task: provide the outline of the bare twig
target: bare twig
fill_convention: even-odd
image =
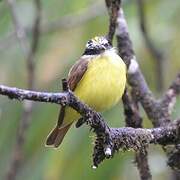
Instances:
[[[105,8],[102,3],[98,1],[98,2],[95,3],[91,5],[87,8],[83,9],[79,12],[74,13],[61,17],[60,19],[48,22],[45,23],[41,25],[40,29],[41,35],[44,35],[48,33],[55,32],[59,30],[72,28],[83,24],[89,21],[105,14]],[[16,32],[11,32],[4,38],[0,40],[0,49],[4,49],[8,47],[12,44],[15,39]],[[25,27],[25,30],[27,34],[30,34],[32,32],[32,28],[30,27]]]
[[[15,28],[15,32],[17,39],[18,39],[24,54],[25,58],[26,58],[27,55],[29,50],[29,45],[27,37],[26,32],[19,21],[18,16],[17,18],[16,7],[16,1],[14,0],[6,0],[7,4],[9,7],[10,11],[13,21]]]
[[[41,33],[48,33],[57,31],[63,29],[71,28],[76,27],[85,23],[95,18],[104,14],[105,14],[105,8],[101,2],[99,1],[96,2],[88,7],[89,8],[82,9],[80,12],[67,15],[55,21],[49,22],[45,24],[42,24],[41,29]]]
[[[32,41],[30,51],[27,58],[27,63],[28,79],[28,89],[34,89],[34,69],[35,71],[34,57],[37,50],[39,44],[40,32],[40,28],[41,12],[41,4],[40,0],[34,0],[35,7],[36,9],[36,13],[33,27],[32,32]]]
[[[34,1],[36,9],[36,14],[32,32],[33,36],[32,37],[32,41],[30,49],[27,49],[27,38],[25,34],[25,31],[21,26],[16,16],[16,13],[14,9],[15,3],[14,1],[10,1],[8,0],[8,3],[11,4],[11,11],[13,14],[15,27],[17,34],[20,29],[23,33],[23,37],[18,37],[21,43],[22,48],[24,48],[24,52],[27,57],[27,71],[28,79],[27,77],[28,83],[28,89],[34,89],[34,73],[35,67],[34,60],[34,56],[37,50],[39,40],[40,24],[40,17],[41,7],[40,0],[36,0]],[[8,180],[15,179],[16,176],[22,164],[23,158],[23,147],[25,140],[26,136],[26,132],[29,126],[31,120],[33,104],[31,101],[25,101],[24,105],[23,106],[23,111],[20,123],[18,130],[17,138],[15,148],[13,154],[12,162],[11,162],[9,170],[7,174],[7,178]]]
[[[147,24],[145,12],[145,1],[143,0],[137,0],[138,9],[139,17],[139,24],[144,40],[147,47],[152,55],[154,59],[156,64],[156,68],[157,88],[158,90],[162,90],[164,86],[163,71],[163,64],[165,59],[164,58],[163,52],[161,51],[156,47],[155,46],[150,37],[149,34],[147,26]]]
[[[109,29],[108,33],[107,38],[112,45],[112,42],[116,28],[117,22],[118,13],[121,2],[121,0],[105,0],[107,9],[109,14]]]

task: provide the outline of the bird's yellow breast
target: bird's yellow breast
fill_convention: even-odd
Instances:
[[[104,111],[110,108],[118,102],[122,96],[123,93],[125,88],[126,80],[126,67],[124,63],[120,57],[113,51],[111,52],[110,50],[110,52],[99,55],[95,58],[94,58],[89,62],[88,67],[85,73],[80,81],[77,85],[74,92],[77,97],[82,101],[89,105],[89,106],[97,111]],[[80,118],[80,116],[76,111],[69,107],[67,107],[65,111],[65,115],[63,123],[65,125],[70,123]]]
[[[118,102],[122,96],[123,93],[125,88],[126,78],[126,67],[124,63],[120,57],[113,51],[110,51],[100,55],[93,59],[89,62],[87,70],[78,84],[74,92],[77,97],[84,102],[97,111],[102,111],[106,110],[110,108]]]

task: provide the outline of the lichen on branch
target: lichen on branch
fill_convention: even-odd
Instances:
[[[104,120],[102,116],[83,103],[67,88],[66,87],[67,91],[60,93],[56,93],[38,92],[26,90],[15,88],[11,88],[6,86],[0,85],[0,94],[5,95],[12,99],[17,99],[21,101],[26,99],[35,101],[44,102],[54,103],[64,105],[68,105],[77,111],[81,114],[84,120],[81,124],[86,123],[89,125],[96,134],[97,138],[96,139],[93,156],[93,162],[95,166],[96,166],[106,158],[113,157],[114,153],[120,150],[127,150],[132,149],[136,151],[142,151],[147,145],[151,143],[164,145],[177,143],[180,139],[179,133],[180,129],[180,119],[174,122],[165,127],[153,128],[152,129],[134,128],[127,127],[121,128],[110,128]],[[67,83],[64,80],[63,83]]]

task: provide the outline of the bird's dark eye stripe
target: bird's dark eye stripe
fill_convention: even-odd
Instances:
[[[107,47],[110,45],[107,43],[105,43],[104,46]]]
[[[95,49],[97,48],[90,49],[86,48],[83,54],[84,55],[96,55],[100,54],[102,50],[100,49]]]
[[[99,54],[104,51],[110,49],[112,47],[111,44],[105,39],[103,38],[99,39],[101,38],[97,39],[98,38],[94,39],[96,38],[92,39],[91,39],[87,42],[86,47],[84,54],[85,55],[92,55]]]

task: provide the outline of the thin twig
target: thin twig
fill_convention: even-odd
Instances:
[[[8,5],[10,10],[11,16],[12,17],[15,28],[15,33],[18,40],[21,46],[21,48],[23,51],[24,56],[26,59],[28,52],[29,54],[29,45],[27,37],[26,32],[20,22],[17,16],[16,9],[16,0],[6,0],[7,4]]]
[[[140,29],[141,31],[146,45],[152,55],[154,59],[156,64],[156,68],[157,90],[162,91],[162,90],[164,86],[163,70],[164,56],[163,52],[161,51],[155,46],[150,37],[149,34],[147,26],[147,23],[145,11],[145,1],[143,0],[137,0],[138,9],[139,17],[139,23]]]
[[[35,54],[37,51],[39,43],[40,35],[40,28],[41,12],[41,4],[40,0],[34,0],[35,7],[36,11],[34,23],[32,31],[32,41],[30,51],[27,58],[27,68],[28,74],[27,72],[28,76],[28,89],[34,89],[35,78],[34,77],[35,66],[34,59]]]
[[[34,3],[35,3],[36,13],[33,28],[32,37],[32,41],[31,46],[29,50],[25,49],[27,48],[27,38],[25,34],[25,31],[21,26],[16,16],[16,13],[14,9],[15,3],[15,1],[11,1],[12,5],[11,8],[11,12],[14,12],[13,13],[15,28],[18,35],[18,30],[21,29],[21,30],[24,34],[22,39],[19,37],[22,46],[26,52],[24,52],[27,57],[27,75],[28,75],[27,79],[28,89],[34,89],[34,83],[35,79],[34,70],[35,70],[34,57],[37,50],[39,40],[40,26],[40,17],[41,7],[40,0],[35,0]],[[10,180],[15,179],[16,176],[18,172],[22,165],[23,159],[23,147],[26,137],[26,133],[30,123],[32,114],[33,103],[30,101],[25,101],[24,105],[23,106],[23,111],[18,131],[15,148],[13,152],[12,162],[11,162],[9,170],[7,174],[7,179]]]
[[[66,15],[57,20],[43,23],[40,28],[41,35],[46,35],[44,34],[55,32],[63,29],[67,29],[75,27],[77,27],[80,25],[82,25],[87,22],[105,14],[105,8],[102,3],[98,1],[98,2],[95,3],[84,9],[83,9],[79,12],[74,13]],[[3,49],[4,49],[14,44],[13,41],[15,42],[15,37],[16,33],[14,32],[10,32],[7,36],[2,39],[0,39],[0,50]],[[25,30],[27,34],[31,34],[32,30],[32,27],[25,27]]]
[[[51,22],[45,23],[47,24],[42,24],[41,28],[41,32],[42,34],[46,33],[49,33],[64,29],[66,29],[76,27],[85,23],[89,21],[105,14],[105,8],[101,2],[99,1],[96,2],[88,7],[83,9],[79,12],[74,13],[64,16],[57,20]]]
[[[117,22],[118,13],[121,2],[121,0],[105,0],[106,5],[109,15],[109,28],[107,36],[108,41],[112,44],[113,39],[116,28]]]

